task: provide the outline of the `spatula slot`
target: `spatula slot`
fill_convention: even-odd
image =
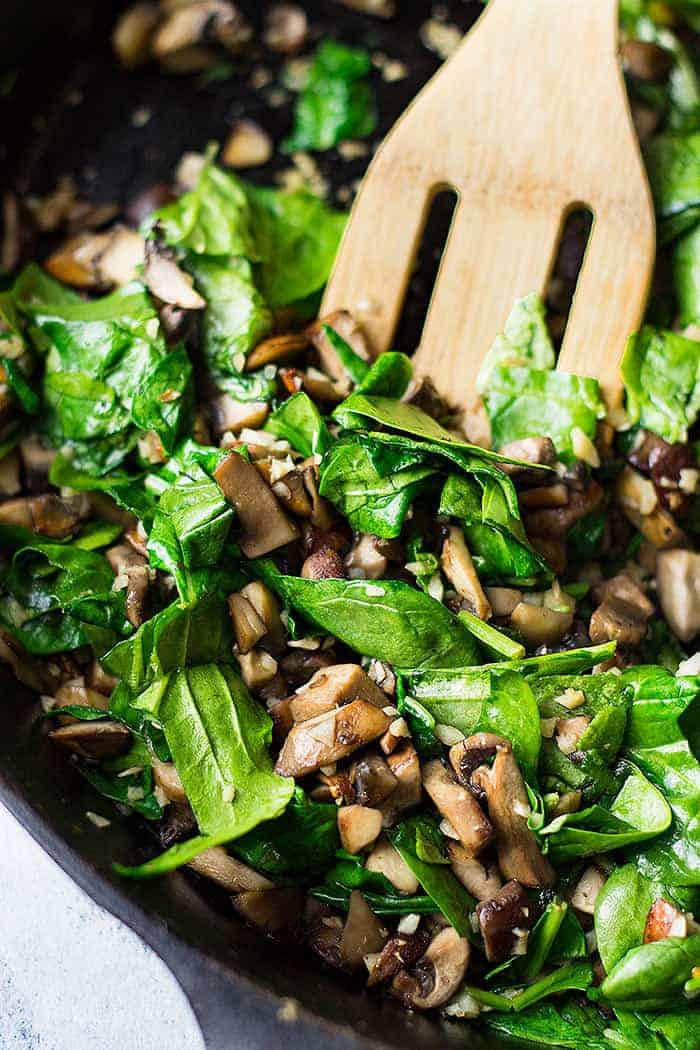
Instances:
[[[563,340],[578,282],[592,230],[594,216],[591,208],[577,204],[565,216],[551,274],[547,284],[546,296],[547,318],[551,336],[557,352]]]
[[[459,198],[457,192],[449,186],[437,188],[427,211],[413,270],[402,306],[392,346],[411,353],[418,345],[424,327],[440,266],[450,234]]]

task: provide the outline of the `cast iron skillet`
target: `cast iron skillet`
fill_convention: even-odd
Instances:
[[[118,819],[99,831],[85,819],[86,808],[114,818],[114,813],[49,745],[37,724],[38,704],[10,678],[0,680],[3,708],[0,754],[0,798],[33,836],[90,896],[138,932],[170,966],[189,998],[211,1050],[390,1048],[462,1047],[466,1039],[474,1050],[506,1044],[492,1036],[411,1014],[381,996],[367,996],[361,986],[324,969],[311,952],[279,947],[244,925],[214,897],[204,896],[189,877],[177,873],[153,882],[123,882],[110,870],[111,859],[134,860],[139,856],[139,830]],[[49,192],[60,175],[73,172],[83,193],[94,200],[126,200],[152,183],[169,179],[184,149],[201,149],[209,139],[223,139],[227,123],[242,113],[256,117],[280,138],[289,128],[289,105],[272,109],[247,86],[250,63],[241,63],[241,75],[203,87],[194,77],[164,77],[153,67],[128,76],[118,71],[109,51],[108,36],[115,9],[107,0],[74,0],[68,5],[49,0],[3,0],[0,18],[0,65],[19,71],[12,91],[1,101],[0,179],[22,192]],[[406,13],[388,24],[351,13],[332,0],[305,3],[317,28],[405,60],[411,70],[408,79],[387,86],[377,77],[382,130],[386,131],[418,88],[437,67],[437,59],[416,40],[417,29],[430,13],[430,4],[415,0],[400,0]],[[320,160],[321,169],[336,189],[361,175],[365,161],[341,166],[331,157]],[[455,1],[441,6],[465,29],[479,13],[481,4]],[[405,345],[415,345],[416,316],[409,309],[404,328]],[[250,17],[259,25],[262,13],[250,4]],[[271,170],[252,175],[269,181]]]

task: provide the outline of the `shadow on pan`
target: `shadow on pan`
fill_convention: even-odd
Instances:
[[[49,745],[37,725],[38,704],[11,678],[0,679],[3,696],[3,727],[0,751],[0,798],[48,853],[99,903],[136,930],[171,967],[191,1001],[211,1050],[396,1048],[462,1047],[467,1040],[472,1050],[507,1045],[493,1036],[411,1014],[386,998],[366,995],[359,983],[322,969],[317,957],[270,943],[200,891],[189,877],[177,873],[150,883],[123,882],[110,870],[111,859],[135,860],[140,832],[132,821],[113,819],[109,826],[98,831],[85,818],[86,809],[102,808],[89,787]],[[208,85],[196,77],[164,76],[152,67],[127,75],[117,69],[108,50],[109,31],[117,6],[102,0],[76,0],[68,6],[40,0],[4,0],[0,40],[0,68],[13,71],[1,82],[14,85],[0,102],[0,178],[4,188],[41,194],[53,189],[60,175],[73,174],[82,194],[93,200],[126,202],[155,181],[169,181],[182,152],[225,137],[227,124],[244,113],[266,126],[279,141],[290,127],[291,101],[275,107],[249,87],[250,72],[262,59],[240,60],[232,77]],[[402,0],[405,13],[389,24],[353,14],[331,0],[306,3],[316,35],[331,34],[405,61],[410,74],[398,83],[386,84],[376,75],[383,134],[437,66],[439,60],[418,41],[418,28],[430,14],[430,3]],[[319,168],[336,193],[360,177],[367,161],[339,162],[334,153],[318,157]],[[481,4],[456,1],[445,6],[451,19],[466,29],[481,10]],[[407,346],[416,337],[424,302],[407,307],[402,330]],[[265,182],[288,163],[282,158],[250,176]],[[429,282],[434,251],[428,244],[419,281]],[[259,25],[265,5],[250,5],[248,14]],[[262,60],[275,77],[278,68],[267,54]]]

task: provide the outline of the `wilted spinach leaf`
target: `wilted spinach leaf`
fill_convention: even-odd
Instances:
[[[671,443],[687,440],[688,430],[696,420],[700,411],[700,343],[675,333],[646,326],[630,339],[622,362],[621,369],[627,393],[627,408],[631,420],[656,433]]]

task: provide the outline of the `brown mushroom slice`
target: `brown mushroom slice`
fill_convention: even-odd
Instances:
[[[145,246],[143,236],[122,226],[118,226],[109,231],[109,239],[104,248],[95,260],[96,271],[99,283],[104,287],[122,286],[137,278],[139,273],[139,267],[143,265]]]
[[[0,523],[4,524],[19,525],[52,539],[62,539],[70,535],[89,512],[89,504],[82,500],[64,500],[50,493],[41,496],[23,497],[6,501],[0,504]]]
[[[98,287],[101,283],[98,273],[97,261],[109,243],[110,235],[106,233],[86,233],[76,235],[68,239],[46,259],[44,266],[48,273],[57,280],[77,288],[85,289]]]
[[[391,796],[399,784],[399,780],[392,771],[386,759],[378,753],[368,753],[354,763],[351,774],[357,801],[364,806],[378,806]]]
[[[559,642],[573,625],[574,611],[561,611],[534,604],[524,600],[519,603],[511,614],[511,626],[520,633],[527,644],[531,646],[548,645],[553,645]]]
[[[589,636],[594,644],[610,641],[615,641],[630,645],[637,645],[644,639],[647,629],[647,622],[653,611],[653,607],[641,590],[636,588],[639,593],[639,600],[628,600],[610,591],[592,615],[589,626]]]
[[[643,938],[643,944],[650,943],[672,937],[685,938],[688,934],[688,923],[686,915],[664,898],[658,898],[653,904],[647,916]]]
[[[272,490],[284,508],[296,516],[304,518],[310,518],[313,510],[312,504],[304,482],[302,473],[297,470],[291,470],[276,482],[272,483]]]
[[[297,356],[307,348],[309,344],[308,338],[302,333],[287,333],[287,334],[271,336],[258,343],[248,356],[246,360],[246,371],[252,371],[270,363],[277,363]]]
[[[441,1006],[455,994],[466,974],[470,956],[470,946],[466,938],[461,938],[453,927],[446,927],[434,937],[425,953],[410,972],[402,969],[392,981],[391,990],[408,1007],[416,1009],[431,1009]]]
[[[657,587],[659,599],[664,615],[672,629],[681,641],[690,642],[700,631],[700,553],[688,550],[660,551],[657,561]]]
[[[524,515],[526,531],[530,537],[541,537],[545,539],[565,539],[572,526],[601,504],[604,494],[603,488],[595,480],[590,480],[583,491],[570,490],[567,506],[535,510]]]
[[[348,577],[352,579],[361,578],[373,580],[382,578],[386,573],[388,566],[388,558],[378,550],[376,543],[377,538],[370,534],[360,534],[357,538],[350,551],[344,559]]]
[[[510,458],[523,461],[534,466],[540,465],[553,466],[557,458],[555,447],[550,437],[530,437],[511,442],[502,446],[500,450],[501,454]],[[504,464],[504,469],[509,473],[516,473],[521,471],[525,468]]]
[[[491,760],[495,755],[497,750],[503,743],[503,738],[492,733],[480,732],[460,741],[452,746],[448,754],[450,763],[458,781],[466,787],[471,787],[471,777],[475,770]]]
[[[596,899],[606,880],[606,876],[602,870],[595,865],[589,865],[581,875],[569,899],[571,906],[584,914],[594,915]]]
[[[233,52],[239,51],[250,40],[251,30],[247,22],[234,5],[226,0],[200,0],[174,8],[157,31],[153,40],[153,51],[157,58],[171,57],[209,40],[215,40]]]
[[[131,732],[119,722],[105,721],[76,722],[63,726],[50,732],[49,736],[53,742],[84,758],[92,760],[101,760],[115,757],[127,750],[131,741]]]
[[[224,145],[221,156],[221,161],[227,166],[237,169],[241,169],[264,165],[271,159],[273,151],[273,143],[269,134],[257,123],[248,119],[239,119],[234,122]]]
[[[473,779],[478,787],[486,793],[490,819],[496,830],[496,847],[500,869],[506,880],[516,880],[527,887],[551,887],[556,880],[556,873],[539,848],[535,834],[528,826],[530,807],[523,779],[510,743],[504,739],[497,749],[492,768],[482,767],[473,774]]]
[[[147,0],[128,7],[117,20],[112,36],[112,45],[119,60],[124,68],[131,70],[147,62],[151,56],[151,45],[154,32],[160,18],[158,4]]]
[[[555,725],[555,742],[562,753],[569,755],[578,750],[580,742],[592,720],[590,716],[584,715],[574,717],[557,719]]]
[[[396,934],[390,938],[379,953],[372,960],[364,959],[368,966],[371,961],[367,983],[367,987],[372,987],[389,981],[402,969],[412,967],[425,952],[430,940],[427,930],[419,929],[413,934]]]
[[[339,949],[342,963],[350,970],[359,970],[363,965],[364,956],[381,951],[388,938],[388,933],[358,890],[353,890],[350,895],[348,912],[340,940]]]
[[[337,969],[345,969],[340,956],[340,942],[343,931],[343,922],[339,916],[333,913],[331,909],[312,898],[308,898],[304,914],[304,933],[305,939],[311,949],[327,964]]]
[[[427,763],[423,769],[423,786],[440,813],[449,823],[454,830],[462,846],[470,856],[477,856],[493,837],[494,829],[471,792],[457,782],[450,774],[439,758]]]
[[[270,589],[261,581],[252,581],[241,589],[240,593],[252,606],[265,625],[269,643],[275,646],[282,644],[286,633],[281,618],[279,602]]]
[[[294,722],[303,722],[352,701],[361,700],[380,708],[386,707],[386,697],[379,688],[358,664],[337,664],[333,666],[319,669],[311,678],[306,686],[290,700],[290,708]]]
[[[241,594],[230,594],[227,601],[235,636],[239,651],[243,654],[248,653],[267,632],[266,626],[250,602]]]
[[[245,428],[256,428],[263,425],[269,413],[269,405],[265,402],[244,402],[238,401],[226,393],[214,399],[211,403],[212,421],[214,429],[219,436],[229,431],[236,434]]]
[[[350,391],[350,382],[347,373],[329,339],[324,329],[327,326],[335,330],[341,338],[345,340],[355,353],[365,361],[369,362],[371,357],[364,334],[350,312],[346,310],[339,310],[316,321],[306,329],[306,334],[318,351],[323,370],[335,383],[344,396]]]
[[[491,606],[494,617],[509,617],[517,606],[522,600],[523,596],[522,592],[513,588],[499,587],[486,587],[485,592],[487,599]]]
[[[452,868],[456,877],[472,896],[479,900],[487,900],[497,895],[501,890],[503,882],[495,862],[489,863],[471,856],[459,843],[450,840],[446,845]]]
[[[355,854],[372,845],[379,835],[382,828],[382,814],[380,810],[361,805],[348,805],[339,807],[337,814],[338,829],[342,845],[347,852]]]
[[[384,815],[385,826],[390,826],[396,819],[401,812],[420,804],[422,797],[422,786],[420,762],[416,751],[411,741],[405,740],[403,744],[386,756],[387,765],[397,781],[397,787],[380,806]]]
[[[264,36],[264,42],[271,50],[283,54],[294,54],[302,48],[305,42],[308,30],[308,21],[306,13],[298,4],[280,3],[273,6],[269,11],[266,17]]]
[[[382,837],[374,847],[365,864],[365,868],[369,871],[383,874],[399,892],[407,894],[415,894],[419,886],[418,879],[408,867],[401,856],[388,839]]]
[[[163,762],[154,758],[152,762],[153,775],[155,783],[163,792],[170,802],[183,803],[187,802],[187,796],[174,763],[170,762]]]
[[[146,284],[152,294],[162,302],[173,305],[185,310],[200,310],[206,308],[206,302],[194,288],[192,277],[184,272],[178,265],[173,251],[157,240],[150,239],[146,240],[144,277]]]
[[[380,708],[363,700],[358,700],[295,725],[286,738],[275,767],[278,774],[298,778],[335,762],[371,742],[383,733],[389,725],[389,719]]]
[[[459,595],[466,600],[471,612],[483,620],[491,619],[492,611],[477,574],[469,551],[466,545],[462,529],[456,526],[451,526],[442,547],[441,558],[442,570]]]
[[[251,891],[258,891],[271,889],[274,885],[271,881],[248,866],[231,856],[223,846],[210,847],[188,862],[188,866],[194,871],[216,883],[228,892],[234,894]]]
[[[283,511],[271,490],[253,465],[237,453],[232,453],[217,467],[214,476],[225,497],[234,505],[244,532],[239,540],[242,551],[249,558],[259,557],[298,538],[299,531]]]
[[[534,487],[521,492],[519,496],[519,501],[522,508],[532,509],[562,507],[567,505],[569,501],[569,491],[563,483],[559,482],[551,485]]]
[[[273,937],[291,934],[300,926],[304,904],[304,893],[296,887],[274,887],[265,889],[243,891],[234,895],[232,899],[233,907],[244,919],[259,928],[267,935]]]
[[[107,696],[97,690],[75,682],[67,682],[54,693],[55,707],[72,706],[89,707],[107,711],[109,707],[109,701]]]
[[[106,672],[99,661],[94,659],[89,667],[86,676],[86,683],[89,688],[96,691],[104,696],[109,697],[119,681],[119,678]]]
[[[106,557],[116,575],[115,586],[123,582],[126,590],[126,611],[128,620],[133,626],[138,627],[147,619],[150,582],[149,568],[146,559],[140,555],[128,544],[121,544],[109,549],[106,553]]]
[[[498,894],[488,900],[482,901],[475,908],[483,938],[486,957],[489,962],[497,963],[514,954],[522,938],[522,931],[529,930],[533,923],[532,909],[528,896],[520,883],[514,880],[505,884]]]
[[[237,655],[241,675],[246,685],[252,692],[271,682],[276,676],[278,672],[278,663],[267,651],[258,648]]]

